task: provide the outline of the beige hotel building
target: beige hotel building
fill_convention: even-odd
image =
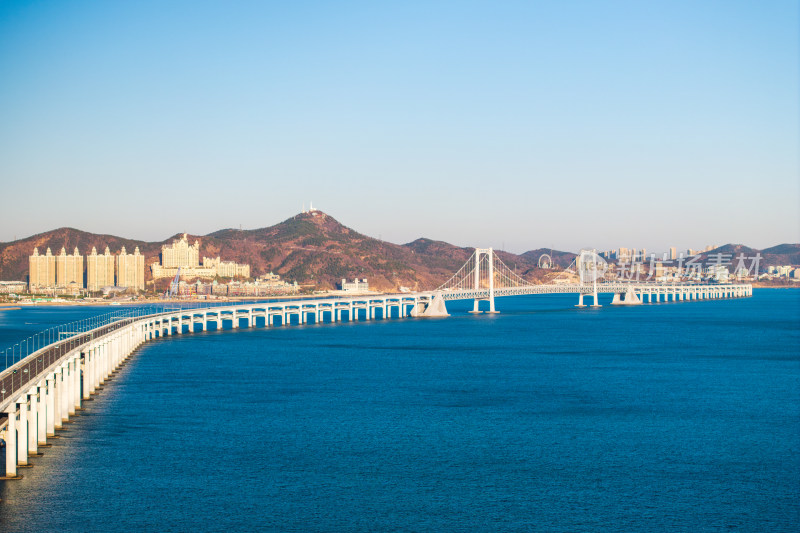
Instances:
[[[204,257],[202,267],[200,263],[200,244],[197,239],[191,246],[186,233],[180,239],[174,240],[172,244],[162,246],[161,259],[161,264],[150,265],[154,279],[176,276],[180,267],[180,278],[213,278],[217,276],[226,277],[250,277],[250,264],[239,264],[232,261],[222,261],[219,257],[215,258]]]
[[[72,255],[67,254],[64,246],[59,254],[56,258],[56,286],[67,288],[84,288],[84,278],[83,257],[76,246]]]
[[[145,263],[144,256],[140,254],[139,248],[137,246],[133,254],[127,254],[124,245],[117,257],[117,286],[137,290],[144,290],[145,286],[144,279],[144,267]]]
[[[112,256],[107,245],[103,255],[98,255],[95,247],[92,248],[91,254],[87,255],[87,288],[91,291],[98,291],[105,287],[114,285],[114,271],[115,265],[114,256]]]
[[[38,248],[34,248],[34,252],[29,258],[29,290],[33,293],[35,289],[50,288],[56,287],[56,267],[55,256],[53,256],[49,247],[48,247],[45,255],[39,255]]]

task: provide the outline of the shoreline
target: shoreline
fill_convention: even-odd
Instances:
[[[120,306],[139,306],[159,304],[196,303],[229,303],[255,301],[271,301],[309,299],[342,296],[363,296],[369,294],[377,296],[394,293],[373,292],[369,293],[348,294],[328,293],[308,295],[280,295],[264,297],[237,297],[211,300],[203,299],[173,299],[169,300],[161,299],[135,300],[128,301],[124,300],[88,301],[83,300],[75,301],[40,301],[27,303],[17,302],[0,302],[0,311],[21,309],[25,307],[50,306],[107,306],[111,307]],[[800,289],[800,283],[795,284],[767,285],[759,283],[751,283],[754,289]]]

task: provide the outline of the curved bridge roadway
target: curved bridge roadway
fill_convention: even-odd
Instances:
[[[554,293],[578,293],[581,305],[584,295],[609,292],[618,295],[633,292],[639,297],[659,298],[681,300],[752,296],[751,285],[714,285],[635,283],[562,284],[492,289],[451,290],[413,293],[238,304],[228,306],[179,309],[133,318],[122,318],[114,322],[45,346],[0,373],[0,434],[5,444],[5,479],[19,479],[18,468],[29,466],[28,457],[39,455],[38,449],[81,409],[81,402],[89,399],[142,342],[169,335],[208,329],[209,323],[215,323],[219,330],[226,320],[236,329],[244,318],[248,327],[255,327],[260,318],[263,326],[341,321],[345,318],[350,321],[420,315],[438,297],[444,300],[475,299],[475,311],[480,300],[493,300],[494,296]]]

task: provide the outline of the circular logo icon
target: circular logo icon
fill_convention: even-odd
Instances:
[[[595,250],[582,249],[579,255],[576,259],[576,264],[581,283],[592,283],[603,278],[608,269],[608,264],[601,256],[597,254]]]

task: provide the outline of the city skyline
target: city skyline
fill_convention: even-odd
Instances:
[[[792,242],[774,242],[765,246],[755,246],[747,242],[722,242],[706,244],[696,242],[688,246],[683,243],[676,243],[672,241],[667,241],[667,245],[662,248],[637,245],[607,239],[613,244],[607,247],[586,246],[576,249],[570,249],[546,245],[518,250],[513,250],[503,246],[493,247],[498,250],[516,254],[521,254],[529,251],[541,249],[550,249],[556,251],[576,253],[583,249],[596,249],[599,254],[616,253],[622,251],[635,252],[640,256],[644,251],[648,257],[652,254],[658,255],[669,254],[669,258],[675,258],[679,255],[697,255],[727,245],[742,245],[754,249],[761,250],[784,244],[799,244]],[[286,221],[282,220],[269,225],[257,228],[219,228],[207,234],[178,231],[164,238],[151,240],[137,238],[129,234],[112,234],[106,231],[92,232],[86,232],[99,236],[131,240],[151,244],[163,243],[162,248],[190,236],[195,239],[200,239],[211,236],[215,231],[228,230],[239,230],[250,231],[270,228]],[[35,235],[18,236],[14,239],[5,243],[0,240],[0,245],[27,240],[48,232],[63,228],[52,228]],[[372,238],[382,238],[377,235],[373,235],[368,231],[345,224],[346,227]],[[418,238],[427,238],[466,248],[477,248],[469,244],[462,245],[433,238],[427,235],[423,235]],[[80,231],[87,231],[81,228],[65,228]],[[391,243],[399,245],[410,244],[404,242]],[[206,263],[213,258],[203,257]]]
[[[349,2],[326,5],[241,4],[235,9],[217,4],[32,4],[7,1],[0,10],[0,115],[0,177],[5,198],[15,199],[0,212],[0,242],[65,226],[153,241],[182,231],[202,235],[224,228],[260,228],[291,217],[310,199],[347,225],[397,244],[425,237],[464,246],[504,248],[516,252],[543,247],[570,250],[638,245],[657,250],[732,242],[760,248],[800,240],[798,145],[798,9],[795,1],[760,5],[676,2],[661,6],[634,3],[586,3],[579,6],[520,2],[486,5],[451,2],[372,6]]]

